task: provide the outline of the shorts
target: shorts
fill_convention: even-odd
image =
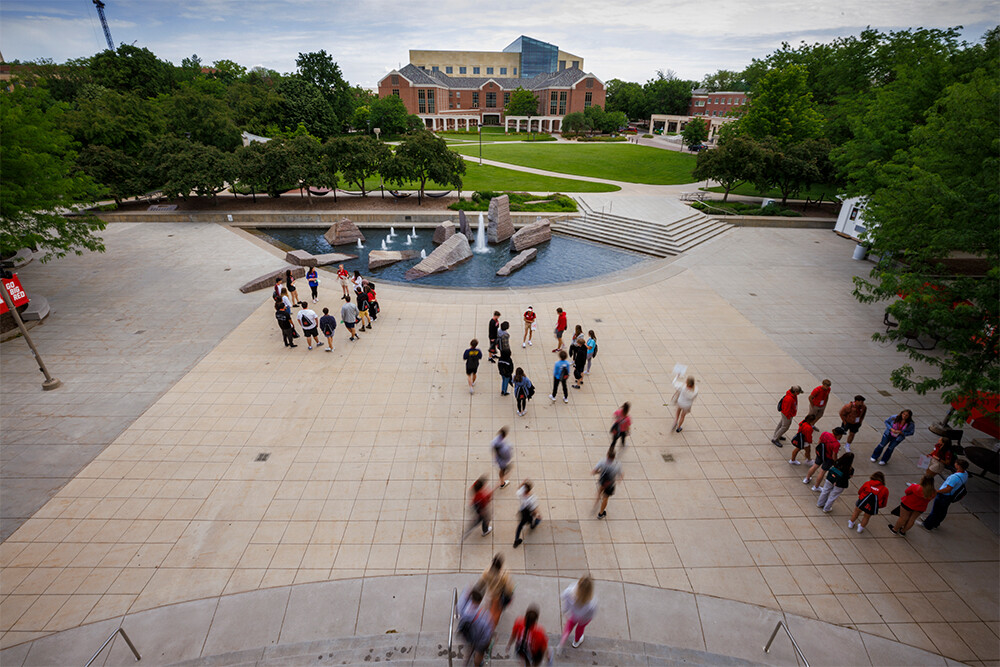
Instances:
[[[829,460],[824,460],[826,461],[819,462],[823,471],[829,471],[832,466],[834,462],[835,461]]]
[[[499,472],[505,476],[510,468],[510,465],[509,464],[504,466],[499,466]]]
[[[476,374],[478,371],[478,364],[466,364],[466,374],[469,375]]]
[[[861,426],[861,423],[852,424],[842,423],[842,428],[853,434],[857,434]]]
[[[314,328],[304,329],[304,336],[309,337],[314,337],[318,338],[318,331],[316,327],[312,327]]]
[[[356,324],[356,322],[355,321],[351,321],[349,322],[345,321],[344,324],[346,328],[350,329],[354,329]]]
[[[601,490],[603,494],[609,497],[615,495],[615,484],[611,484]]]
[[[490,338],[489,341],[490,345],[489,349],[494,350],[496,349],[497,338]]]
[[[565,331],[565,329],[561,330],[557,328],[553,330],[557,338],[562,338],[563,335]]]

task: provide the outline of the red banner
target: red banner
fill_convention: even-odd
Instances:
[[[29,302],[29,299],[16,274],[10,279],[2,279],[5,288],[16,308]],[[0,314],[8,312],[8,308],[6,301],[0,299]]]

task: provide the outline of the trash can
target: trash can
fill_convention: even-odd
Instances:
[[[864,245],[859,243],[854,250],[853,255],[853,260],[863,260],[867,257],[868,252]]]

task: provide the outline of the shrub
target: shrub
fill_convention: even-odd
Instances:
[[[652,138],[655,136],[647,133],[642,135],[643,138]]]
[[[479,211],[488,210],[490,200],[495,197],[507,194],[509,198],[511,211],[536,212],[573,212],[578,211],[576,201],[570,197],[560,193],[543,196],[533,195],[528,193],[477,191],[472,194],[471,201],[458,201],[448,207],[452,210]],[[530,201],[540,203],[526,204]]]

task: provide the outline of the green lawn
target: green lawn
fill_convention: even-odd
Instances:
[[[831,200],[838,194],[842,192],[843,187],[830,183],[825,184],[815,184],[809,188],[801,191],[793,198],[798,199],[818,199],[822,195],[827,200]],[[747,196],[766,197],[781,200],[781,192],[775,188],[762,195],[752,184],[745,183],[732,190],[730,194],[735,194]],[[719,187],[712,187],[710,188],[702,188],[702,190],[718,193],[723,193],[725,188]]]
[[[562,173],[629,182],[660,185],[689,183],[694,181],[691,174],[696,162],[695,156],[661,149],[630,144],[538,144],[492,144],[483,146],[483,158],[513,164]],[[454,146],[457,152],[470,156],[478,155],[478,146]]]
[[[583,192],[610,192],[620,190],[618,186],[566,178],[542,176],[489,165],[480,165],[466,161],[467,172],[463,177],[463,193],[479,190],[496,191],[564,192],[568,193]],[[366,185],[370,190],[378,191],[380,180],[376,177],[367,181]],[[440,191],[448,189],[437,184],[427,184],[427,191]],[[405,190],[417,189],[419,185],[414,182],[401,187]],[[354,190],[354,186],[341,182],[341,188]]]
[[[484,131],[482,137],[484,145],[488,142],[499,142],[524,141],[533,136],[539,136],[543,133],[528,133],[524,132],[520,133],[511,132],[506,134],[502,132],[488,132]],[[463,144],[474,143],[478,146],[479,140],[479,136],[478,132],[460,132],[449,131],[435,133],[447,142]]]

